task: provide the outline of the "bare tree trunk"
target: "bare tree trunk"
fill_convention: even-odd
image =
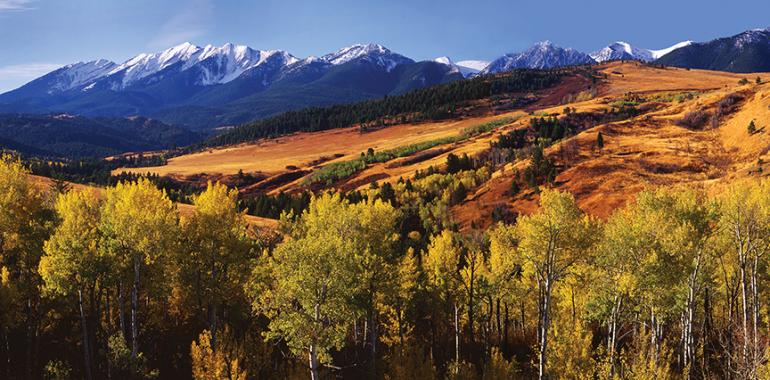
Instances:
[[[460,345],[459,341],[460,337],[459,318],[459,307],[456,301],[454,307],[454,319],[455,341],[455,361],[458,365],[460,361],[459,357],[460,355]],[[457,373],[458,367],[455,367],[455,373]]]
[[[114,324],[111,307],[110,298],[110,294],[108,287],[105,293],[105,308],[106,330],[103,349],[104,349],[104,352],[108,352],[108,338],[112,335],[114,328]],[[105,360],[106,366],[106,375],[108,380],[112,378],[111,363],[109,359]]]
[[[211,310],[210,322],[211,344],[211,349],[215,352],[217,348],[217,330],[218,326],[217,325],[218,319],[217,310],[217,306],[215,302],[212,302],[210,310]]]
[[[539,370],[537,379],[542,380],[547,378],[547,372],[546,368],[547,362],[547,355],[548,337],[550,321],[550,316],[551,286],[552,286],[550,278],[546,277],[545,282],[545,288],[543,294],[543,300],[541,321],[540,346],[539,348],[538,363]]]
[[[509,320],[509,313],[508,304],[506,301],[504,304],[504,310],[505,310],[504,314],[503,337],[503,346],[502,350],[505,355],[509,354],[507,353],[508,342]]]
[[[78,303],[81,322],[83,344],[84,360],[85,371],[87,380],[93,380],[91,366],[89,336],[87,326],[86,316],[84,312],[83,304],[82,289],[78,289]]]
[[[136,361],[138,353],[138,327],[137,323],[139,302],[138,297],[138,292],[140,284],[140,260],[137,255],[134,259],[134,278],[132,290],[131,311],[131,341],[132,339],[131,357],[134,362]]]
[[[315,343],[312,343],[309,348],[309,364],[311,375],[311,380],[320,380],[320,375],[319,371],[317,353],[317,349]],[[316,324],[321,320],[320,311],[320,305],[316,304],[314,308],[314,317]]]
[[[5,378],[8,379],[11,377],[10,373],[11,367],[11,354],[10,339],[7,331],[4,331],[3,335],[5,341],[6,361],[5,374]]]
[[[377,318],[376,311],[373,310],[369,312],[370,317],[370,335],[371,345],[370,349],[372,364],[372,368],[375,369],[376,367],[377,354],[378,334],[378,322]]]
[[[653,349],[653,360],[656,371],[659,363],[659,354],[660,350],[659,343],[660,338],[659,333],[660,332],[658,327],[659,323],[654,308],[650,308],[650,327],[651,333],[650,338],[651,342],[651,346]]]
[[[401,348],[403,348],[404,340],[403,321],[403,317],[402,313],[401,304],[399,303],[396,307],[397,320],[398,326],[399,340]]]
[[[699,288],[698,278],[701,264],[701,256],[699,253],[695,260],[695,264],[693,270],[688,279],[688,291],[683,318],[682,335],[683,353],[682,351],[683,367],[691,366],[694,361],[694,356],[695,346],[693,330],[695,309],[696,305],[696,293]],[[688,371],[688,378],[692,378],[692,371]]]
[[[496,316],[495,314],[496,322],[496,326],[498,338],[497,342],[498,346],[502,346],[503,342],[502,334],[503,334],[502,330],[501,317],[501,301],[499,297],[496,300]]]
[[[210,300],[210,323],[211,345],[212,351],[216,352],[217,344],[217,301],[215,298],[215,294],[209,294]],[[210,264],[211,268],[211,287],[215,287],[217,284],[217,269],[213,254]]]
[[[469,338],[471,347],[475,347],[474,326],[474,294],[475,272],[475,268],[471,269],[469,288],[468,299],[468,324]],[[471,266],[475,265],[472,261]]]
[[[320,380],[320,375],[319,371],[317,355],[316,350],[316,346],[311,343],[309,351],[309,364],[311,375],[311,380]]]
[[[617,294],[614,298],[613,306],[611,311],[610,320],[608,324],[608,345],[607,349],[610,356],[609,359],[610,363],[609,374],[609,378],[613,378],[615,371],[615,360],[617,344],[617,328],[619,315],[622,304],[622,297]]]
[[[751,273],[752,315],[752,344],[751,351],[752,375],[756,377],[756,365],[763,359],[758,341],[758,322],[760,307],[758,293],[758,279],[757,275],[758,267],[758,255],[755,255],[754,258]]]
[[[125,322],[124,303],[125,305],[123,293],[124,294],[123,280],[120,280],[118,287],[118,306],[119,324],[121,335],[125,341],[126,327]]]
[[[33,329],[32,302],[30,298],[29,300],[30,295],[27,295],[26,310],[26,320],[25,343],[25,373],[26,379],[30,380],[34,377],[32,375],[33,357]]]
[[[743,335],[742,361],[746,365],[748,364],[749,354],[749,339],[748,316],[749,311],[748,300],[748,294],[746,272],[746,265],[744,253],[740,252],[739,258],[740,262],[740,280],[741,292],[742,314],[741,318]]]

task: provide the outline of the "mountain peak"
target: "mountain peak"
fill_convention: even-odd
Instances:
[[[523,68],[529,68],[546,69],[558,67],[589,64],[595,63],[594,59],[587,55],[570,48],[563,48],[547,40],[536,43],[528,49],[519,53],[510,53],[503,56],[490,63],[481,73],[486,74],[508,71]]]
[[[356,44],[346,47],[321,57],[328,62],[335,65],[343,64],[364,56],[376,54],[382,55],[391,54],[390,50],[381,45],[373,43],[366,44]]]
[[[447,65],[453,65],[453,61],[447,56],[440,56],[442,57],[438,57],[433,60],[435,62]]]
[[[394,52],[381,45],[372,43],[366,44],[357,44],[343,48],[335,52],[323,56],[320,59],[333,65],[341,65],[355,60],[364,59],[385,68],[389,71],[401,64],[408,63],[412,63],[415,61]]]

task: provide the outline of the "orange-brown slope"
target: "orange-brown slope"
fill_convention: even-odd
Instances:
[[[686,184],[708,187],[738,178],[760,174],[757,169],[760,156],[766,161],[770,138],[764,131],[764,120],[770,120],[770,89],[765,85],[740,85],[737,81],[746,76],[695,70],[659,69],[636,63],[614,63],[603,67],[609,78],[601,87],[602,98],[571,105],[579,112],[596,109],[591,106],[623,99],[626,93],[652,93],[664,91],[699,91],[698,97],[680,102],[663,103],[657,111],[626,121],[596,126],[561,143],[579,146],[578,154],[566,161],[560,156],[558,143],[546,151],[562,165],[562,170],[556,178],[554,187],[573,193],[581,207],[592,215],[605,217],[634,197],[637,192],[649,186]],[[525,189],[515,196],[509,195],[514,167],[523,170],[528,161],[510,164],[453,210],[463,229],[488,226],[492,221],[492,214],[505,210],[513,214],[528,214],[537,208],[537,194],[530,189]],[[702,129],[689,129],[675,124],[688,113],[696,111],[715,112],[720,101],[734,93],[744,96],[738,110],[719,119],[718,127],[712,130],[708,124]],[[604,149],[598,150],[596,144],[597,134],[600,130],[604,138]],[[755,121],[757,133],[749,134],[746,128],[751,120]]]

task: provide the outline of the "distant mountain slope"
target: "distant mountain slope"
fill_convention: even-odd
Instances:
[[[666,65],[689,68],[725,71],[740,73],[759,72],[770,72],[770,29],[756,29],[744,32],[731,37],[715,39],[709,42],[692,44],[675,50],[661,57],[655,62]]]
[[[103,118],[91,119],[63,114],[59,115],[42,115],[0,114],[0,148],[10,149],[33,155],[77,158],[86,157],[102,157],[130,151],[139,151],[156,150],[189,145],[199,140],[202,136],[178,127],[170,126],[154,120],[138,117],[124,119],[116,118]]]
[[[208,129],[245,122],[298,108],[351,102],[394,94],[462,78],[450,65],[416,62],[377,44],[360,44],[347,47],[321,57],[301,60],[284,51],[277,50],[261,51],[228,43],[220,47],[208,46],[203,48],[187,43],[157,53],[141,54],[119,65],[108,61],[97,61],[66,66],[13,91],[0,95],[0,112],[46,113],[51,112],[64,112],[94,117],[123,117],[133,115],[153,116],[171,124],[184,124],[197,129]]]
[[[479,74],[489,74],[503,72],[521,68],[540,69],[546,69],[577,65],[591,64],[596,63],[590,56],[570,48],[562,48],[548,41],[544,41],[536,44],[523,52],[508,54],[493,61],[485,68]]]

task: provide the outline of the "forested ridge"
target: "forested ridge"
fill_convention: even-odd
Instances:
[[[503,74],[476,77],[471,79],[461,80],[412,91],[402,95],[389,96],[379,99],[327,107],[312,107],[296,111],[290,111],[273,117],[242,125],[202,143],[199,147],[213,147],[251,141],[261,138],[278,136],[291,133],[317,131],[354,126],[359,126],[363,129],[393,124],[447,119],[458,116],[457,109],[464,102],[494,97],[498,95],[539,90],[555,85],[566,75],[579,75],[594,76],[589,68],[564,68],[562,69],[540,70],[522,69]]]
[[[121,183],[103,192],[35,187],[21,162],[5,156],[0,165],[0,378],[118,378],[270,379],[275,378],[498,379],[521,378],[739,379],[768,378],[767,253],[770,248],[770,180],[737,181],[711,197],[696,188],[649,189],[604,221],[584,215],[570,194],[542,188],[539,211],[478,233],[460,234],[444,209],[459,188],[472,188],[490,176],[487,168],[461,167],[451,173],[435,173],[372,188],[356,199],[332,193],[318,194],[300,215],[284,215],[279,234],[256,230],[246,224],[235,191],[214,183],[194,198],[195,212],[181,216],[166,194],[146,179]]]

